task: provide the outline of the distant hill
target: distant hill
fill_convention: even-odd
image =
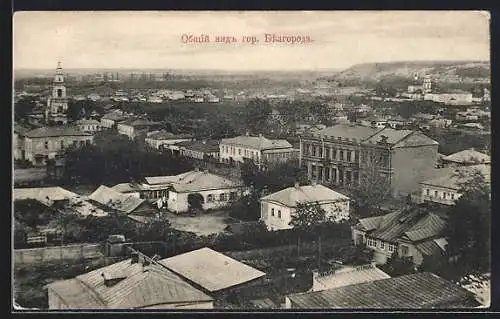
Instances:
[[[490,78],[490,66],[489,62],[483,61],[404,61],[402,62],[374,63],[357,64],[337,74],[334,78],[338,80],[378,81],[384,78],[393,77],[400,77],[411,78],[416,73],[421,77],[427,75],[431,75],[443,77],[452,77],[456,76],[474,78]]]

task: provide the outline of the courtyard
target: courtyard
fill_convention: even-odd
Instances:
[[[202,212],[193,216],[186,214],[176,214],[169,212],[164,213],[165,215],[171,223],[172,228],[180,231],[191,232],[199,236],[206,236],[223,232],[229,224],[239,223],[240,221],[229,216],[230,210],[216,210],[218,211]]]

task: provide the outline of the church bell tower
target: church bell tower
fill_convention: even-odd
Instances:
[[[47,124],[67,124],[68,99],[66,93],[66,88],[64,80],[64,76],[61,64],[61,62],[58,62],[56,73],[53,80],[51,96],[48,98],[46,111],[45,118]]]

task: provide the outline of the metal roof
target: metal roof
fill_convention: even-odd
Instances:
[[[83,132],[76,126],[66,126],[50,127],[46,126],[48,127],[43,127],[32,130],[26,133],[25,136],[31,138],[55,137],[64,136],[92,136],[92,134]]]
[[[182,193],[187,192],[196,192],[206,190],[237,188],[244,187],[244,185],[242,181],[237,182],[218,175],[213,174],[206,171],[198,171],[194,170],[183,174],[178,175],[179,178],[172,183],[172,187],[174,191]]]
[[[487,164],[491,163],[491,157],[486,154],[477,151],[473,149],[468,149],[443,157],[443,160],[457,163],[466,164],[472,164],[476,163],[477,164],[482,163]]]
[[[286,296],[290,299],[293,309],[331,309],[336,308],[345,309],[349,308],[366,309],[392,309],[396,308],[407,309],[463,308],[474,307],[479,304],[474,299],[473,294],[457,285],[431,273],[419,273],[408,275],[330,289],[314,292]]]
[[[142,204],[146,202],[145,200],[136,197],[132,195],[123,194],[106,186],[101,185],[98,189],[91,194],[88,198],[103,205],[126,213],[130,213],[140,206]]]
[[[206,247],[162,260],[159,262],[181,276],[211,292],[218,291],[248,282],[261,277],[265,276],[265,273],[224,255]]]
[[[51,201],[67,200],[78,197],[79,195],[60,187],[39,187],[37,188],[14,188],[14,200],[27,199],[34,199],[39,201],[45,204],[50,204]]]
[[[131,258],[90,272],[69,280],[59,281],[46,286],[59,296],[69,309],[127,309],[140,308],[153,305],[171,303],[200,302],[213,301],[211,297],[191,286],[177,275],[160,265],[154,263],[146,266],[141,263],[131,263]],[[121,277],[122,280],[108,287],[104,282],[103,273],[113,278]]]
[[[284,140],[280,140],[268,139],[263,136],[247,136],[243,135],[238,137],[223,139],[221,140],[221,144],[230,145],[236,145],[250,148],[251,149],[261,150],[281,148],[292,148],[292,145],[288,141]]]
[[[390,276],[378,268],[374,265],[364,265],[360,266],[347,266],[343,267],[339,270],[334,271],[331,273],[323,275],[319,274],[315,276],[313,280],[315,280],[317,284],[314,290],[322,290],[329,289],[367,282],[390,278]]]
[[[305,202],[310,202],[329,203],[339,201],[348,201],[349,197],[334,191],[322,185],[317,184],[313,185],[294,187],[290,187],[263,197],[260,201],[270,201],[279,203],[289,207],[296,207],[298,203]]]

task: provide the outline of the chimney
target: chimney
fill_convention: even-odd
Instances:
[[[199,170],[200,172],[199,167],[195,167],[194,170],[194,171],[199,172]]]
[[[247,136],[249,136],[249,132],[248,131],[244,134]]]
[[[258,135],[260,138],[263,137],[262,134],[258,133],[260,134]]]
[[[139,261],[139,254],[136,252],[132,252],[131,255],[131,264],[138,263]]]
[[[208,172],[208,170],[206,169],[203,171],[206,175]]]
[[[300,186],[299,182],[295,182],[294,185],[294,186],[297,190]]]
[[[386,144],[388,139],[388,137],[384,135],[381,135],[380,138],[380,142],[384,144]]]

